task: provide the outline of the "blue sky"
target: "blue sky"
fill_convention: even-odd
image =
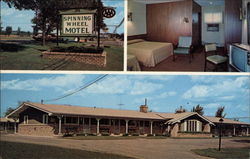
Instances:
[[[9,8],[7,4],[3,2],[0,3],[2,3],[1,8],[2,23],[2,27],[6,28],[6,26],[12,26],[13,30],[17,30],[18,27],[20,27],[22,31],[28,31],[33,32],[31,20],[34,16],[34,12],[30,10],[18,10],[13,7],[11,8]],[[117,25],[120,23],[124,16],[124,0],[102,0],[104,4],[104,6],[110,6],[115,7],[116,13],[117,13],[116,16],[110,19],[105,18],[105,23],[108,25]],[[124,24],[116,31],[119,33],[124,33]],[[110,26],[109,28],[109,32],[113,32],[114,28],[115,27]]]
[[[249,98],[250,93],[249,84],[249,76],[217,76],[207,75],[201,76],[195,75],[191,76],[185,75],[117,75],[113,74],[107,76],[105,79],[78,93],[58,101],[47,102],[53,104],[66,104],[82,106],[93,106],[107,108],[121,109],[138,110],[139,106],[143,104],[146,97],[148,100],[149,109],[155,112],[174,112],[176,108],[182,105],[185,108],[190,111],[192,107],[198,104],[202,105],[204,107],[205,115],[214,116],[218,106],[225,106],[225,111],[228,118],[241,117],[245,117],[249,116],[250,107]],[[94,74],[90,75],[50,74],[1,74],[1,110],[2,116],[8,107],[16,108],[19,101],[25,101],[40,102],[42,98],[44,100],[58,97],[78,88],[99,76]],[[250,122],[246,119],[241,121]],[[122,107],[118,105],[122,103]]]

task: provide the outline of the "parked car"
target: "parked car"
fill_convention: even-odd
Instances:
[[[46,35],[45,39],[47,40],[45,41],[49,41],[56,42],[57,40],[57,36],[54,34],[49,34],[47,35]],[[37,41],[42,41],[43,39],[43,37],[41,33],[38,34],[33,36],[33,40],[34,39]],[[60,37],[58,38],[59,42],[63,42],[64,40],[64,39]]]

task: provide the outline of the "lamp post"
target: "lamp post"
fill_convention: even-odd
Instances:
[[[221,149],[221,143],[222,129],[222,122],[225,121],[221,118],[219,121],[220,125],[219,123],[220,127],[219,125],[219,152]]]

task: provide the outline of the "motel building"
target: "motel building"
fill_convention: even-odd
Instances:
[[[124,135],[122,134],[131,135],[164,135],[174,137],[207,137],[218,136],[219,129],[220,125],[222,128],[223,136],[248,136],[249,132],[250,124],[226,119],[222,123],[218,122],[220,118],[202,116],[195,112],[175,113],[164,113],[148,112],[148,107],[146,104],[140,106],[139,111],[125,110],[120,110],[91,107],[84,107],[65,105],[58,105],[23,102],[17,109],[6,117],[19,121],[17,130],[15,128],[17,134],[40,136],[51,136],[69,134],[89,134],[102,135],[106,134],[113,135]]]

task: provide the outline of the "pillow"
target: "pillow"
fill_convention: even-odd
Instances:
[[[146,40],[142,39],[135,39],[133,40],[128,40],[127,44],[130,45],[128,44],[132,44],[142,42]]]

